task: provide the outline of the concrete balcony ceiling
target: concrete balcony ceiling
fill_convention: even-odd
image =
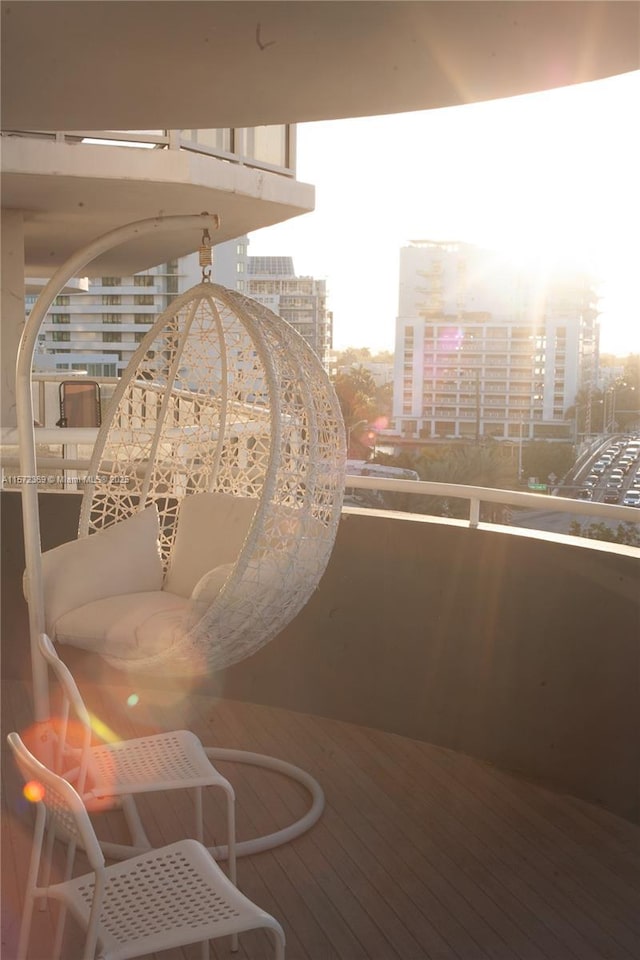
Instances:
[[[9,2],[2,2],[2,113],[4,129],[121,129],[238,127],[413,111],[517,95],[631,71],[640,67],[640,5],[636,2],[204,2]]]
[[[80,247],[114,227],[143,218],[208,211],[222,216],[221,229],[211,236],[214,244],[310,211],[314,206],[314,188],[287,177],[183,150],[150,150],[127,147],[68,143],[12,136],[3,137],[2,207],[23,211],[25,259],[31,275],[47,276]],[[147,235],[119,246],[92,261],[84,272],[89,276],[130,274],[194,251],[201,240],[193,230]]]

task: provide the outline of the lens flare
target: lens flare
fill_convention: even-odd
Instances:
[[[41,801],[44,797],[45,793],[45,788],[40,782],[32,780],[26,783],[23,789],[23,794],[28,801],[34,803]]]
[[[128,698],[126,702],[129,707],[132,707],[137,705],[139,701],[139,697],[136,693],[131,693]]]
[[[105,743],[112,743],[119,742],[121,738],[102,721],[95,715],[90,713],[90,721],[93,732]]]

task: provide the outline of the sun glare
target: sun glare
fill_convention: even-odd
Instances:
[[[635,272],[640,241],[640,139],[636,133],[640,102],[640,70],[618,77],[522,97],[417,113],[303,124],[298,127],[298,178],[316,185],[316,209],[312,214],[252,234],[250,254],[293,255],[297,273],[327,278],[329,308],[333,310],[335,346],[340,349],[350,345],[393,350],[398,297],[399,248],[417,239],[461,241],[487,247],[508,256],[516,264],[545,271],[566,264],[588,270],[607,293],[601,304],[602,352],[640,352],[640,325],[637,320]]]

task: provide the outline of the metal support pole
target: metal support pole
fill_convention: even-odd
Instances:
[[[194,231],[206,228],[219,228],[220,218],[216,215],[203,213],[194,215],[159,217],[134,222],[110,231],[83,247],[58,268],[41,292],[25,325],[18,349],[16,372],[16,406],[21,476],[34,478],[37,474],[33,421],[32,374],[33,358],[41,325],[54,300],[70,279],[78,274],[87,264],[106,251],[137,236],[193,227]],[[29,590],[29,616],[35,721],[46,720],[49,715],[47,666],[38,648],[38,638],[45,630],[37,483],[22,483],[23,523],[26,565]]]

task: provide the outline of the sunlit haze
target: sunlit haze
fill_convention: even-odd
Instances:
[[[334,347],[367,346],[374,351],[393,348],[397,310],[399,248],[414,239],[457,240],[497,249],[520,261],[545,265],[560,260],[585,266],[597,277],[600,296],[601,350],[622,355],[640,351],[640,319],[638,271],[640,248],[640,75],[640,70],[615,78],[544,93],[481,104],[408,114],[302,124],[298,127],[297,178],[316,185],[316,211],[250,235],[251,255],[291,255],[297,274],[327,279],[329,309],[334,312]]]

